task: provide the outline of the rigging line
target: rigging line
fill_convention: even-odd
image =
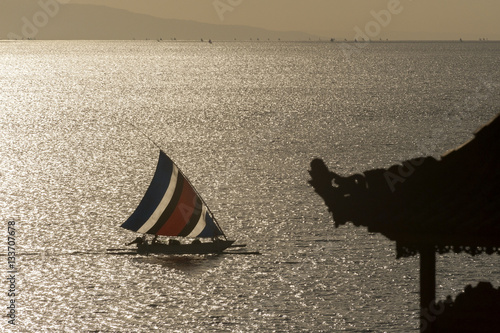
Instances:
[[[159,144],[158,144],[149,136],[143,131],[134,124],[129,121],[125,119],[123,119],[124,122],[128,124],[145,137],[154,145],[161,151],[163,151]]]
[[[176,163],[169,157],[172,162],[177,168],[179,172],[189,184],[206,207],[210,214],[214,222],[224,238],[227,240],[227,237],[222,229],[219,224],[213,213],[206,202],[201,195],[193,185],[189,179],[182,171]],[[158,144],[153,140],[143,131],[134,124],[125,119],[123,119],[124,122],[128,124],[135,129],[145,137],[152,143],[162,152],[166,155],[168,156],[163,150],[159,144]]]

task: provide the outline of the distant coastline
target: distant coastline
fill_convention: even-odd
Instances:
[[[87,5],[67,3],[18,0],[5,3],[0,6],[0,40],[136,40],[157,40],[198,41],[202,40],[223,41],[309,41],[313,42],[354,43],[354,31],[347,31],[312,33],[300,31],[279,31],[250,26],[216,24],[174,19],[167,19],[149,15],[136,13],[121,9],[97,5]],[[382,35],[372,39],[368,42],[453,42],[463,40],[463,42],[494,42],[500,40],[497,34],[490,41],[484,36],[475,37],[471,34],[453,36],[448,34],[450,38],[422,40],[416,39],[391,39],[390,35],[386,36]],[[361,35],[367,40],[369,36]],[[364,42],[358,37],[358,42]]]
[[[249,26],[212,24],[193,21],[160,18],[143,14],[134,13],[124,10],[102,6],[91,5],[65,4],[49,7],[45,7],[33,2],[24,7],[10,2],[12,7],[6,8],[0,12],[0,39],[73,40],[144,40],[148,39],[157,40],[198,40],[202,39],[209,40],[299,40],[318,39],[319,36],[298,31],[275,31]]]

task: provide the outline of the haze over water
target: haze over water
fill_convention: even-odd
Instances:
[[[500,111],[500,43],[370,43],[361,48],[334,43],[229,42],[225,43],[128,41],[77,42],[35,41],[0,43],[0,127],[1,218],[17,220],[18,307],[16,332],[151,332],[258,332],[418,332],[418,257],[395,260],[395,244],[382,237],[350,225],[335,229],[329,212],[307,183],[310,160],[319,156],[339,174],[348,175],[373,168],[386,167],[412,157],[431,155],[436,157],[472,138],[472,133]],[[183,170],[211,208],[228,237],[262,253],[261,257],[228,255],[182,258],[105,254],[107,248],[122,248],[137,235],[119,227],[136,208],[154,174],[159,150],[144,134],[159,145]],[[485,280],[500,286],[499,258],[494,256],[438,255],[437,297],[456,296],[466,285]],[[12,329],[3,317],[2,329]],[[3,295],[1,307],[8,303]]]

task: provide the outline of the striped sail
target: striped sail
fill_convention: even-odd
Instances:
[[[169,157],[161,150],[156,171],[152,181],[142,200],[134,212],[122,226],[123,228],[137,232],[151,234],[169,236],[198,237],[215,237],[223,234],[222,230],[217,225],[205,204],[188,181]]]

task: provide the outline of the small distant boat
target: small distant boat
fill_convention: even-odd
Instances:
[[[143,198],[134,212],[121,226],[125,229],[144,234],[142,237],[138,237],[128,245],[137,244],[137,252],[145,254],[151,253],[166,254],[199,254],[220,253],[231,246],[235,241],[228,240],[209,208],[193,186],[176,165],[161,149],[156,170],[150,185]],[[156,242],[157,236],[165,236],[174,237],[166,243]],[[152,242],[146,241],[146,234],[156,235]],[[184,243],[185,239],[195,239],[188,243]]]

